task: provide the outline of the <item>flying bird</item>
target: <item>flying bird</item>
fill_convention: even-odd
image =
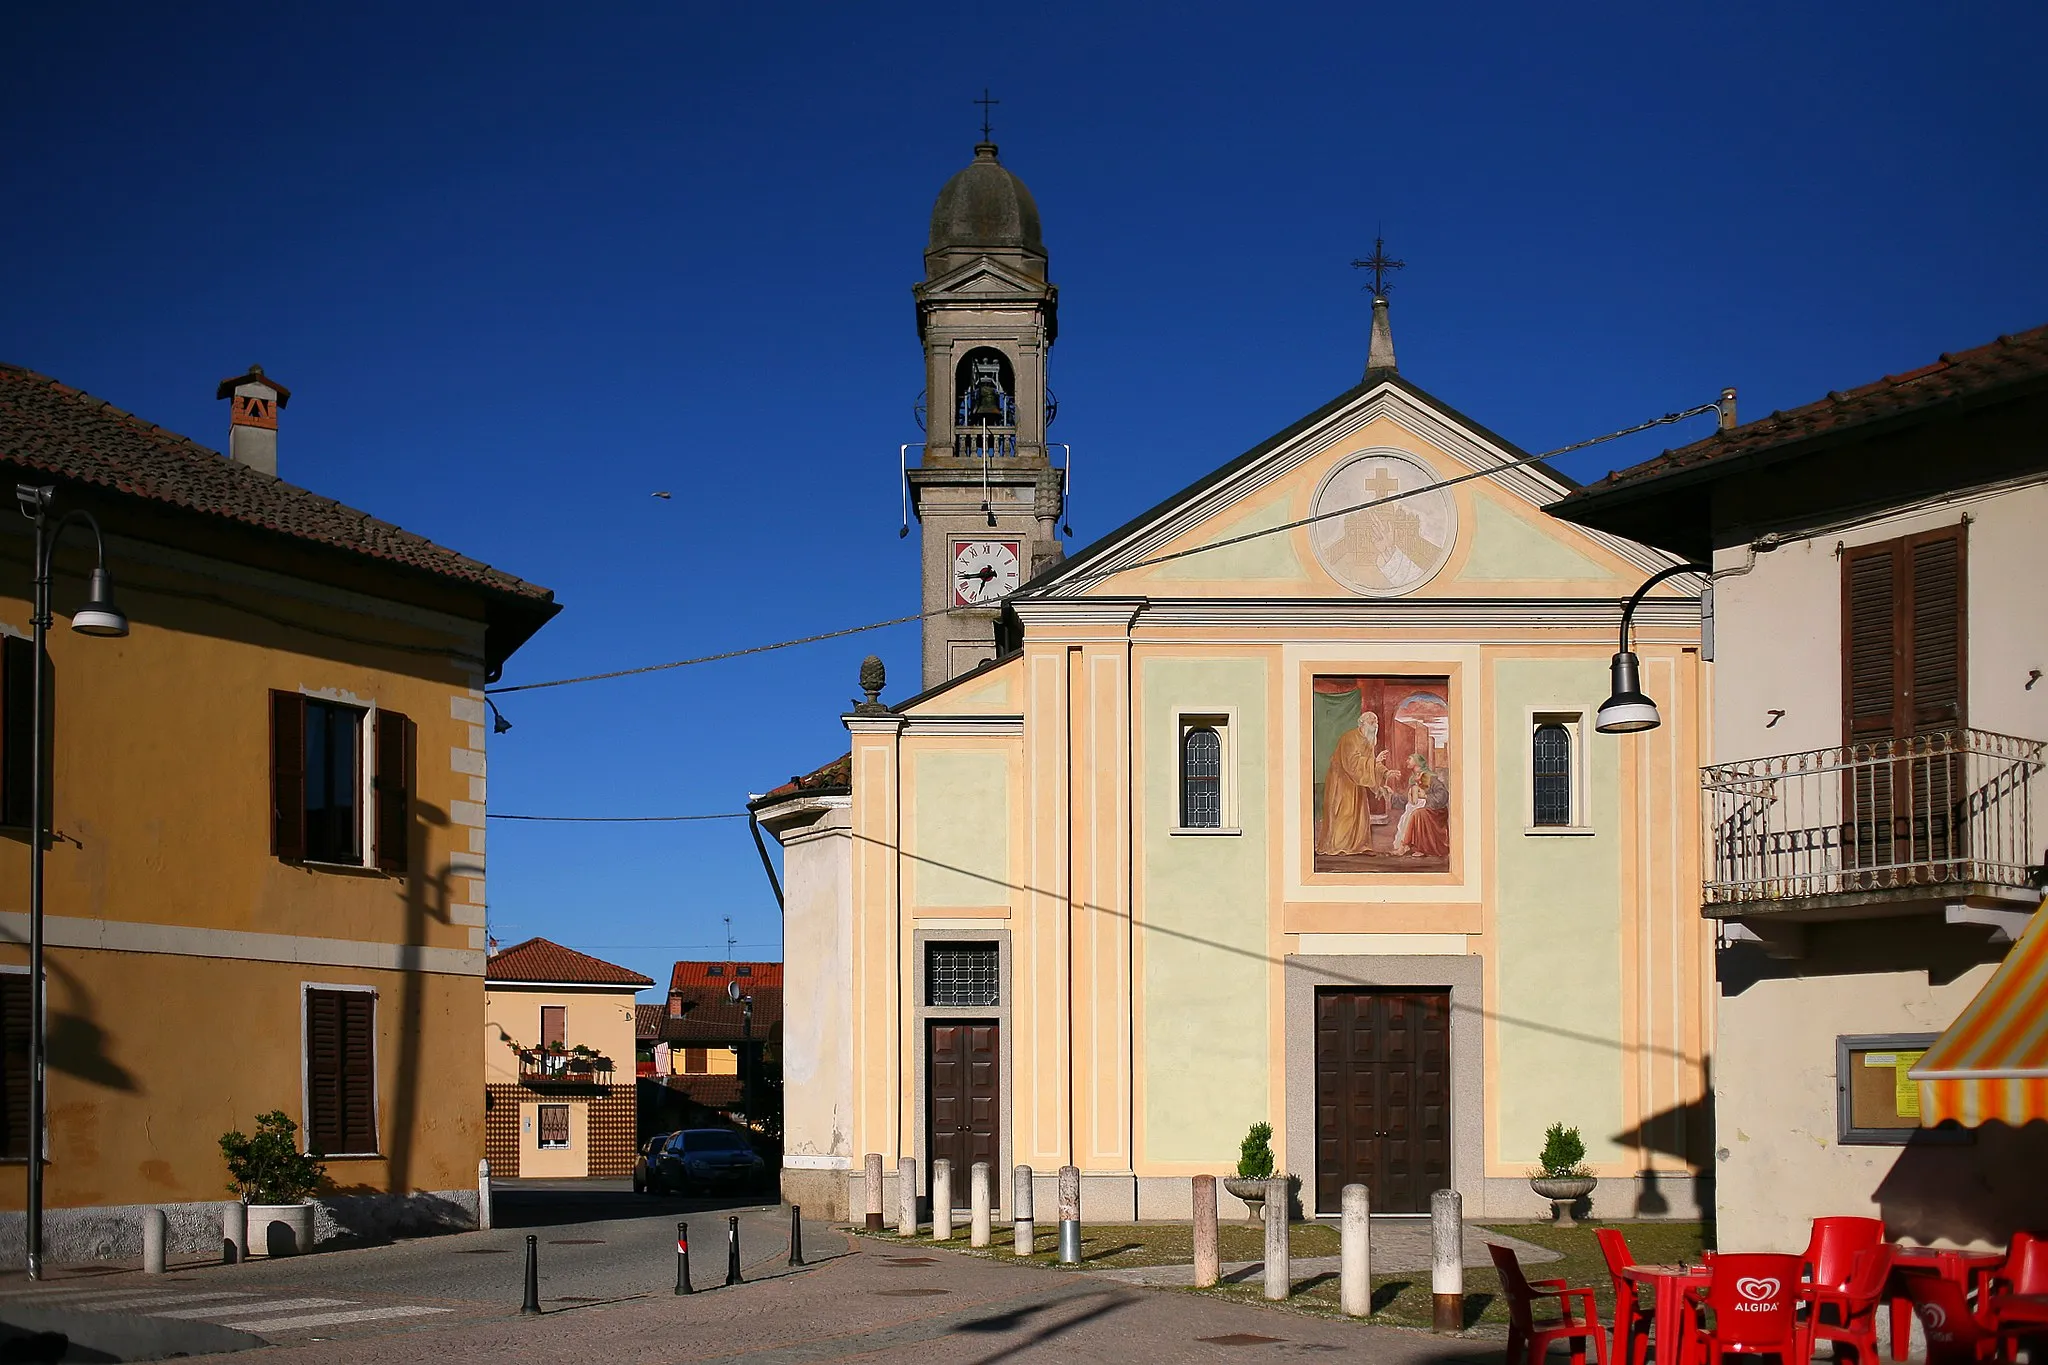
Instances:
[[[651,496],[665,500],[671,499],[672,493],[666,490],[652,492]]]

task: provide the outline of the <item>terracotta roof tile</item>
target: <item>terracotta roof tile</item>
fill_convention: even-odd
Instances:
[[[685,1011],[680,1019],[664,1016],[662,1038],[670,1043],[697,1044],[769,1038],[780,1029],[783,1005],[783,964],[776,962],[732,963],[691,961],[674,964],[668,997],[681,1000]],[[753,1001],[750,1035],[744,1004],[727,998],[728,984],[736,981]],[[737,974],[744,967],[747,975]]]
[[[18,366],[0,363],[0,458],[35,472],[234,522],[539,603],[551,602],[552,592],[297,485],[261,473],[56,380]]]
[[[2018,385],[2048,380],[2048,324],[1965,351],[1942,355],[1934,362],[1845,391],[1833,391],[1821,399],[1714,435],[1610,474],[1566,496],[1551,506],[1568,518],[1578,506],[1600,501],[1607,494],[1669,477],[1739,455],[1750,454],[1892,418],[1950,400],[1973,398]]]
[[[573,950],[544,938],[536,937],[500,951],[489,958],[486,964],[486,981],[513,983],[562,983],[566,984],[647,987],[655,984],[652,979],[631,970]]]
[[[844,794],[851,791],[851,756],[850,752],[803,775],[797,776],[750,801],[748,806],[756,808],[776,800],[805,793],[828,794]]]
[[[658,1004],[635,1004],[636,1041],[650,1041],[659,1039],[665,1015],[665,1006]]]
[[[714,1074],[673,1075],[663,1078],[663,1084],[706,1108],[721,1111],[738,1111],[744,1094],[741,1079],[737,1074]]]
[[[670,986],[672,990],[684,990],[709,985],[722,999],[729,979],[781,988],[783,984],[784,963],[778,962],[741,962],[679,961],[673,966]]]

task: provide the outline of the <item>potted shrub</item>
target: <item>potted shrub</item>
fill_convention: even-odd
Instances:
[[[1563,1227],[1577,1226],[1572,1207],[1580,1200],[1588,1197],[1598,1182],[1585,1165],[1585,1147],[1578,1130],[1555,1122],[1546,1130],[1545,1141],[1539,1160],[1541,1168],[1530,1176],[1531,1187],[1541,1197],[1552,1202],[1554,1222]]]
[[[326,1176],[319,1154],[300,1152],[296,1137],[296,1125],[284,1112],[275,1110],[258,1116],[253,1137],[234,1129],[218,1139],[232,1181],[228,1187],[247,1207],[247,1254],[252,1255],[291,1255],[312,1249],[315,1209],[309,1198]]]
[[[1271,1144],[1272,1130],[1270,1124],[1262,1121],[1252,1125],[1242,1142],[1235,1176],[1224,1179],[1226,1191],[1247,1204],[1252,1222],[1260,1222],[1265,1196],[1265,1181],[1273,1175],[1276,1163]]]

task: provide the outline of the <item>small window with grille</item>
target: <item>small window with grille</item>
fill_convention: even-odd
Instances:
[[[1572,734],[1563,723],[1547,720],[1536,725],[1532,734],[1533,824],[1540,827],[1562,827],[1573,825]]]
[[[999,946],[992,943],[935,943],[927,945],[927,1004],[932,1007],[951,1008],[993,1007],[999,1004]]]
[[[1179,795],[1176,832],[1212,832],[1233,833],[1228,748],[1229,725],[1227,715],[1182,715],[1179,719],[1176,755]]]
[[[538,1107],[538,1146],[543,1149],[561,1149],[570,1146],[570,1106],[566,1104],[543,1104]]]

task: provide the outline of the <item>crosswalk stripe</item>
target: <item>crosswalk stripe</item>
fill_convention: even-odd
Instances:
[[[454,1311],[447,1308],[419,1306],[398,1306],[274,1319],[266,1318],[233,1321],[223,1324],[229,1328],[265,1332],[348,1324]]]
[[[173,1311],[148,1311],[145,1315],[159,1318],[197,1320],[209,1318],[223,1318],[256,1313],[273,1314],[289,1311],[342,1306],[358,1301],[327,1298],[300,1298],[256,1303],[217,1304],[203,1307],[180,1309]]]
[[[180,1292],[159,1293],[106,1298],[98,1297],[88,1300],[72,1299],[59,1306],[83,1312],[99,1312],[158,1304],[188,1304],[214,1300],[257,1298],[258,1294],[242,1292],[219,1292],[195,1294]]]

